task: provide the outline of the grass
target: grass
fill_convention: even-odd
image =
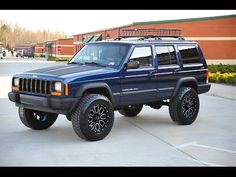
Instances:
[[[67,62],[72,58],[68,57],[54,57],[50,56],[48,59],[48,61],[52,61],[61,62]]]

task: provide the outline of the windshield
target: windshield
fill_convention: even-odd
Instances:
[[[72,59],[69,63],[88,64],[94,64],[103,66],[118,67],[121,63],[122,61],[125,57],[128,51],[129,47],[129,45],[123,44],[115,44],[107,43],[105,44],[88,44],[81,49]]]

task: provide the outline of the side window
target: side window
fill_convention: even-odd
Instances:
[[[158,66],[171,65],[175,65],[177,64],[175,51],[173,46],[157,46],[155,47],[156,51],[158,63]]]
[[[190,64],[197,63],[201,63],[201,59],[198,52],[196,48],[196,46],[191,45],[193,46],[188,45],[190,46],[178,46],[178,49],[181,55],[183,64]]]
[[[130,60],[134,60],[139,61],[140,67],[141,68],[145,68],[152,67],[152,56],[151,47],[136,47],[133,51],[132,56],[131,54]]]

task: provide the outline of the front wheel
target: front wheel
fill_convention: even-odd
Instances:
[[[119,113],[125,116],[130,117],[134,117],[138,115],[141,111],[143,107],[143,105],[131,105],[124,107],[125,108],[119,110]]]
[[[32,129],[39,130],[46,129],[52,126],[56,120],[58,116],[58,114],[42,112],[40,111],[36,111],[28,109],[22,108],[24,107],[19,107],[18,111],[21,122],[26,126]]]
[[[193,88],[189,87],[181,87],[178,93],[173,100],[172,99],[169,105],[169,112],[172,119],[175,122],[182,125],[188,125],[193,123],[197,117],[199,110],[199,98],[197,93]]]
[[[74,131],[80,138],[91,141],[96,141],[100,140],[104,138],[108,135],[112,128],[114,120],[114,112],[112,104],[108,98],[102,95],[98,94],[88,94],[90,95],[85,95],[80,101],[79,105],[78,106],[72,114],[70,115]]]

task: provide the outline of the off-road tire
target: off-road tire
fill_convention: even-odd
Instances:
[[[189,87],[181,87],[179,90],[178,94],[174,97],[174,99],[170,101],[169,108],[169,113],[173,121],[181,125],[188,125],[193,123],[197,117],[199,110],[199,98],[197,93],[193,88]]]
[[[58,114],[42,112],[41,111],[37,111],[23,108],[24,107],[19,107],[18,110],[19,116],[22,123],[29,128],[37,130],[41,130],[46,129],[52,126],[56,120],[58,116]]]
[[[120,114],[121,114],[128,117],[134,117],[138,115],[141,111],[143,107],[142,103],[141,105],[130,105],[123,108],[119,110],[118,110]]]
[[[88,94],[90,95],[85,95],[80,101],[77,108],[74,111],[71,115],[71,119],[73,128],[75,132],[80,138],[91,141],[96,141],[104,139],[109,133],[111,130],[113,125],[114,119],[114,110],[112,104],[108,98],[102,95],[98,94]]]

